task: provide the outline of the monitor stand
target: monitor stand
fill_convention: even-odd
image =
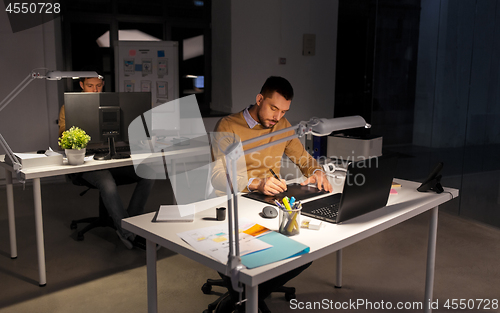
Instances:
[[[104,160],[119,159],[130,158],[130,154],[126,153],[117,153],[116,150],[115,144],[114,137],[108,137],[108,143],[109,153],[107,154],[97,154],[94,156],[94,160]]]

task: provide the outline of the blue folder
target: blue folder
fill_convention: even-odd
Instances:
[[[268,249],[255,252],[241,257],[242,263],[245,266],[250,269],[296,256],[307,253],[311,250],[309,247],[290,238],[282,234],[273,231],[272,232],[257,238],[273,246]]]

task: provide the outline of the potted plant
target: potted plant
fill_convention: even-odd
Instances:
[[[63,132],[61,137],[59,139],[59,146],[64,149],[68,160],[68,164],[74,165],[78,165],[83,164],[85,155],[86,147],[91,138],[85,131],[77,127],[73,126],[68,130]]]

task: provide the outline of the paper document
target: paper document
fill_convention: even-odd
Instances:
[[[54,151],[53,151],[51,147],[49,147],[45,152],[44,154],[47,156],[54,156],[62,154]]]
[[[188,204],[186,205],[161,205],[159,209],[153,218],[153,222],[190,222],[194,221],[195,204]]]
[[[48,157],[44,154],[28,153],[27,153],[14,153],[17,157],[23,160],[30,159],[41,158],[45,158]]]
[[[226,263],[228,259],[229,249],[229,244],[228,227],[226,223],[219,225],[200,229],[192,230],[177,234],[178,236],[197,250],[205,253],[223,263]],[[271,248],[271,245],[256,238],[270,232],[270,230],[249,220],[243,219],[239,221],[240,228],[239,232],[240,254],[241,256],[255,252]]]

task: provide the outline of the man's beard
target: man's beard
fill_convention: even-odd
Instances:
[[[260,112],[258,115],[259,123],[260,124],[265,128],[267,129],[271,128],[278,123],[278,121],[272,120],[267,120],[263,119],[261,115],[260,116]],[[276,124],[271,125],[267,125],[263,122],[265,121],[273,122]]]

